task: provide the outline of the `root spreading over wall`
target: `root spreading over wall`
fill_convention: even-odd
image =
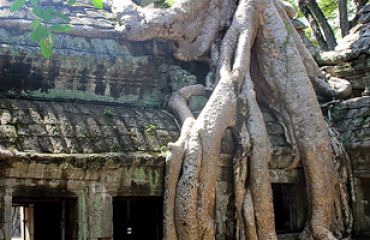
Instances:
[[[325,80],[316,63],[306,49],[291,23],[291,18],[296,14],[292,8],[277,0],[181,0],[169,9],[148,9],[137,6],[128,0],[115,0],[112,8],[119,22],[117,28],[127,39],[140,40],[160,38],[178,42],[178,48],[175,56],[179,59],[189,61],[208,55],[211,72],[206,87],[213,89],[211,97],[198,117],[194,117],[187,105],[187,101],[191,96],[204,94],[205,88],[201,85],[187,86],[172,95],[169,101],[169,108],[175,113],[182,123],[181,135],[177,142],[169,144],[165,190],[164,221],[164,238],[168,240],[198,240],[215,239],[216,232],[214,223],[216,178],[217,164],[220,158],[220,147],[225,131],[232,131],[237,144],[237,150],[234,157],[234,190],[237,228],[236,239],[276,240],[272,191],[269,176],[268,165],[272,152],[267,132],[257,100],[269,106],[276,114],[283,125],[288,142],[292,145],[295,157],[290,168],[294,168],[300,160],[304,169],[309,207],[307,223],[299,238],[321,240],[346,238],[351,231],[351,217],[347,193],[348,168],[340,168],[335,157],[339,148],[335,141],[331,140],[316,96],[341,97],[350,93],[350,87],[345,81],[337,79],[335,88]]]

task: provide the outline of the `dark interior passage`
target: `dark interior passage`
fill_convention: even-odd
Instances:
[[[45,202],[43,203],[39,203],[34,205],[34,234],[35,240],[45,240],[49,239],[62,240],[62,232],[63,230],[62,225],[64,220],[64,216],[62,216],[62,207],[63,207],[61,202]]]
[[[273,192],[274,207],[275,217],[275,221],[276,229],[277,233],[284,233],[291,232],[295,229],[293,229],[292,220],[292,195],[291,190],[288,184],[272,184]]]
[[[113,224],[114,240],[162,240],[162,198],[158,197],[146,197],[144,198],[114,198],[113,203]]]
[[[302,231],[304,227],[306,221],[307,215],[307,205],[305,188],[304,183],[294,183],[290,184],[282,183],[272,183],[273,195],[273,199],[275,215],[276,230],[278,234],[291,233],[297,233]]]
[[[41,240],[65,240],[74,239],[77,233],[77,222],[76,201],[72,199],[19,199],[15,198],[13,202],[13,209],[17,211],[23,211],[19,214],[22,219],[13,222],[14,236],[21,237],[20,239]],[[22,231],[22,234],[17,233]]]

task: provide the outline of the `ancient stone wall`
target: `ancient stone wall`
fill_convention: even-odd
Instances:
[[[370,6],[368,3],[361,11],[361,16],[359,20],[359,24],[350,30],[350,34],[338,42],[338,45],[334,51],[326,52],[316,55],[316,59],[323,68],[333,76],[343,78],[348,80],[351,82],[353,90],[352,97],[360,97],[364,91],[366,91],[365,95],[370,94]]]
[[[334,104],[334,105],[329,112],[335,128],[337,129],[340,134],[340,139],[346,148],[352,163],[353,179],[353,190],[352,203],[354,214],[354,231],[356,235],[370,237],[370,197],[369,193],[370,175],[370,97],[363,97],[359,98],[355,98]]]
[[[178,136],[178,127],[173,117],[169,114],[160,110],[126,107],[118,104],[83,102],[85,103],[53,102],[48,98],[43,101],[0,98],[0,239],[10,239],[11,235],[12,215],[12,203],[24,199],[75,199],[76,216],[74,220],[78,226],[75,239],[112,239],[112,198],[117,196],[121,197],[134,196],[162,196],[166,146],[169,141],[174,141]]]
[[[178,138],[179,128],[172,115],[162,110],[143,108],[126,107],[121,104],[85,101],[77,102],[56,102],[49,99],[31,99],[2,98],[0,102],[0,141],[1,153],[0,176],[2,185],[9,193],[3,197],[17,198],[26,196],[49,197],[71,197],[91,201],[101,194],[110,198],[117,196],[162,196],[164,161],[167,143]],[[234,151],[234,144],[232,136],[229,132],[224,138],[222,144],[222,156],[218,175],[216,213],[218,233],[217,239],[233,239],[234,207],[232,203],[233,194],[232,155]],[[302,182],[301,170],[284,170],[292,160],[290,147],[286,142],[282,127],[266,108],[264,114],[271,140],[274,145],[274,156],[270,164],[272,181],[276,183],[296,184]],[[81,223],[81,215],[78,221],[84,229],[79,235],[90,234],[93,222]],[[82,212],[90,216],[90,211],[97,212],[95,208],[88,210],[89,203],[81,204]],[[91,189],[99,189],[99,194],[91,193]],[[6,211],[7,207],[3,205],[2,212]],[[111,213],[103,209],[98,211]]]
[[[173,65],[181,64],[191,71],[199,73],[205,71],[200,68],[207,68],[205,64],[179,63],[172,56],[172,45],[157,40],[142,42],[128,42],[114,30],[114,19],[108,7],[102,10],[89,6],[89,2],[72,7],[67,7],[64,1],[54,1],[49,3],[54,7],[68,14],[71,18],[72,31],[67,34],[56,34],[54,45],[54,53],[50,61],[41,56],[38,44],[31,40],[30,24],[33,18],[30,10],[24,10],[13,13],[8,9],[12,1],[0,0],[0,73],[1,79],[0,94],[8,96],[13,95],[92,100],[118,102],[135,106],[160,107],[162,101],[171,90],[171,75],[180,74]],[[185,69],[186,74],[192,76]]]

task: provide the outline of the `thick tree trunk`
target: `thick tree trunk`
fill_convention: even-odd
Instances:
[[[263,78],[268,83],[274,94],[272,101],[281,103],[281,107],[286,107],[290,115],[302,162],[304,166],[309,200],[311,207],[309,214],[310,218],[307,228],[315,239],[334,239],[330,231],[334,205],[332,201],[333,192],[330,185],[324,184],[329,181],[327,172],[329,171],[331,160],[331,152],[329,148],[329,140],[323,118],[309,79],[306,74],[305,67],[299,53],[295,47],[289,32],[293,30],[291,26],[284,26],[284,22],[275,20],[275,22],[267,21],[260,32],[261,37],[257,38],[257,51],[262,54],[258,54],[258,61]],[[273,13],[270,9],[264,13],[266,18],[273,19]],[[267,43],[274,44],[276,52],[271,53]],[[300,83],[294,83],[298,78]],[[281,37],[276,39],[275,34]]]
[[[301,10],[305,16],[308,20],[319,43],[320,47],[324,46],[323,50],[333,50],[337,44],[334,33],[332,29],[320,8],[315,0],[299,0],[298,2]]]
[[[355,26],[355,24],[356,26],[360,17],[360,14],[359,13],[363,6],[364,7],[368,2],[368,0],[354,0],[354,1],[356,8],[356,12],[355,17],[351,20],[349,24],[349,28],[351,28]]]
[[[322,33],[318,23],[312,14],[310,10],[305,3],[305,1],[303,0],[299,0],[298,3],[299,3],[299,7],[305,17],[309,23],[315,37],[320,48],[321,49],[325,51],[329,50],[328,44],[327,43],[324,38],[323,33]]]
[[[347,0],[339,0],[339,8],[340,26],[342,38],[343,37],[349,34],[349,30],[350,25],[349,27],[348,15],[347,4]]]
[[[214,218],[217,164],[220,158],[220,146],[222,138],[228,129],[232,130],[237,140],[237,150],[234,157],[234,187],[237,230],[235,239],[247,239],[272,240],[276,239],[272,193],[268,165],[272,151],[260,108],[257,102],[257,98],[261,99],[277,113],[286,130],[288,141],[296,152],[296,159],[292,164],[292,169],[299,160],[303,164],[306,180],[309,207],[308,212],[309,217],[305,230],[301,235],[301,239],[313,239],[317,240],[334,239],[341,236],[346,226],[349,214],[347,206],[344,214],[340,205],[346,206],[346,190],[335,191],[340,181],[332,160],[333,153],[331,148],[326,126],[313,88],[321,94],[333,96],[349,92],[346,87],[338,93],[324,81],[317,65],[307,51],[291,23],[290,18],[294,16],[294,10],[277,0],[258,0],[222,1],[218,0],[202,1],[194,0],[180,1],[169,10],[145,9],[135,6],[129,1],[116,1],[115,10],[121,25],[117,27],[130,39],[141,40],[158,36],[167,39],[177,41],[179,45],[176,55],[179,59],[188,60],[195,59],[206,53],[212,47],[212,63],[216,75],[214,90],[208,102],[198,117],[194,118],[187,105],[187,99],[192,95],[202,94],[204,90],[200,85],[188,86],[173,94],[169,102],[169,107],[177,116],[183,124],[180,137],[176,143],[170,144],[167,162],[164,204],[164,238],[170,240],[182,239],[191,240],[213,240],[215,236]],[[334,224],[334,219],[340,215],[341,224]],[[218,39],[222,39],[221,44],[217,44]]]

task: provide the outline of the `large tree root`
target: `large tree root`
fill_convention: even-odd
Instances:
[[[314,89],[321,95],[335,96],[348,94],[348,87],[342,87],[339,92],[326,82],[317,65],[307,51],[291,23],[290,19],[294,14],[293,9],[277,0],[192,0],[181,1],[168,10],[143,9],[126,0],[116,0],[113,6],[121,25],[117,27],[130,39],[141,40],[156,37],[177,41],[179,45],[176,55],[179,59],[186,60],[196,59],[205,54],[213,45],[211,61],[216,77],[214,81],[215,87],[209,100],[196,120],[187,106],[187,99],[192,95],[202,94],[204,90],[201,86],[189,86],[174,93],[169,102],[169,107],[176,114],[183,124],[180,137],[177,142],[169,145],[169,154],[167,158],[164,210],[164,238],[168,240],[199,240],[214,239],[216,231],[214,221],[217,167],[219,162],[221,141],[227,129],[232,129],[238,146],[234,158],[234,188],[237,230],[236,239],[256,239],[265,240],[276,239],[272,193],[268,165],[272,152],[262,114],[256,99],[262,100],[275,111],[284,127],[288,141],[291,144],[296,157],[290,167],[295,168],[299,160],[304,168],[309,206],[307,223],[300,239],[312,239],[319,240],[340,238],[347,234],[351,222],[345,178],[338,173],[332,158],[333,154],[327,130]],[[225,35],[220,33],[226,28]],[[218,39],[222,39],[219,45]]]

